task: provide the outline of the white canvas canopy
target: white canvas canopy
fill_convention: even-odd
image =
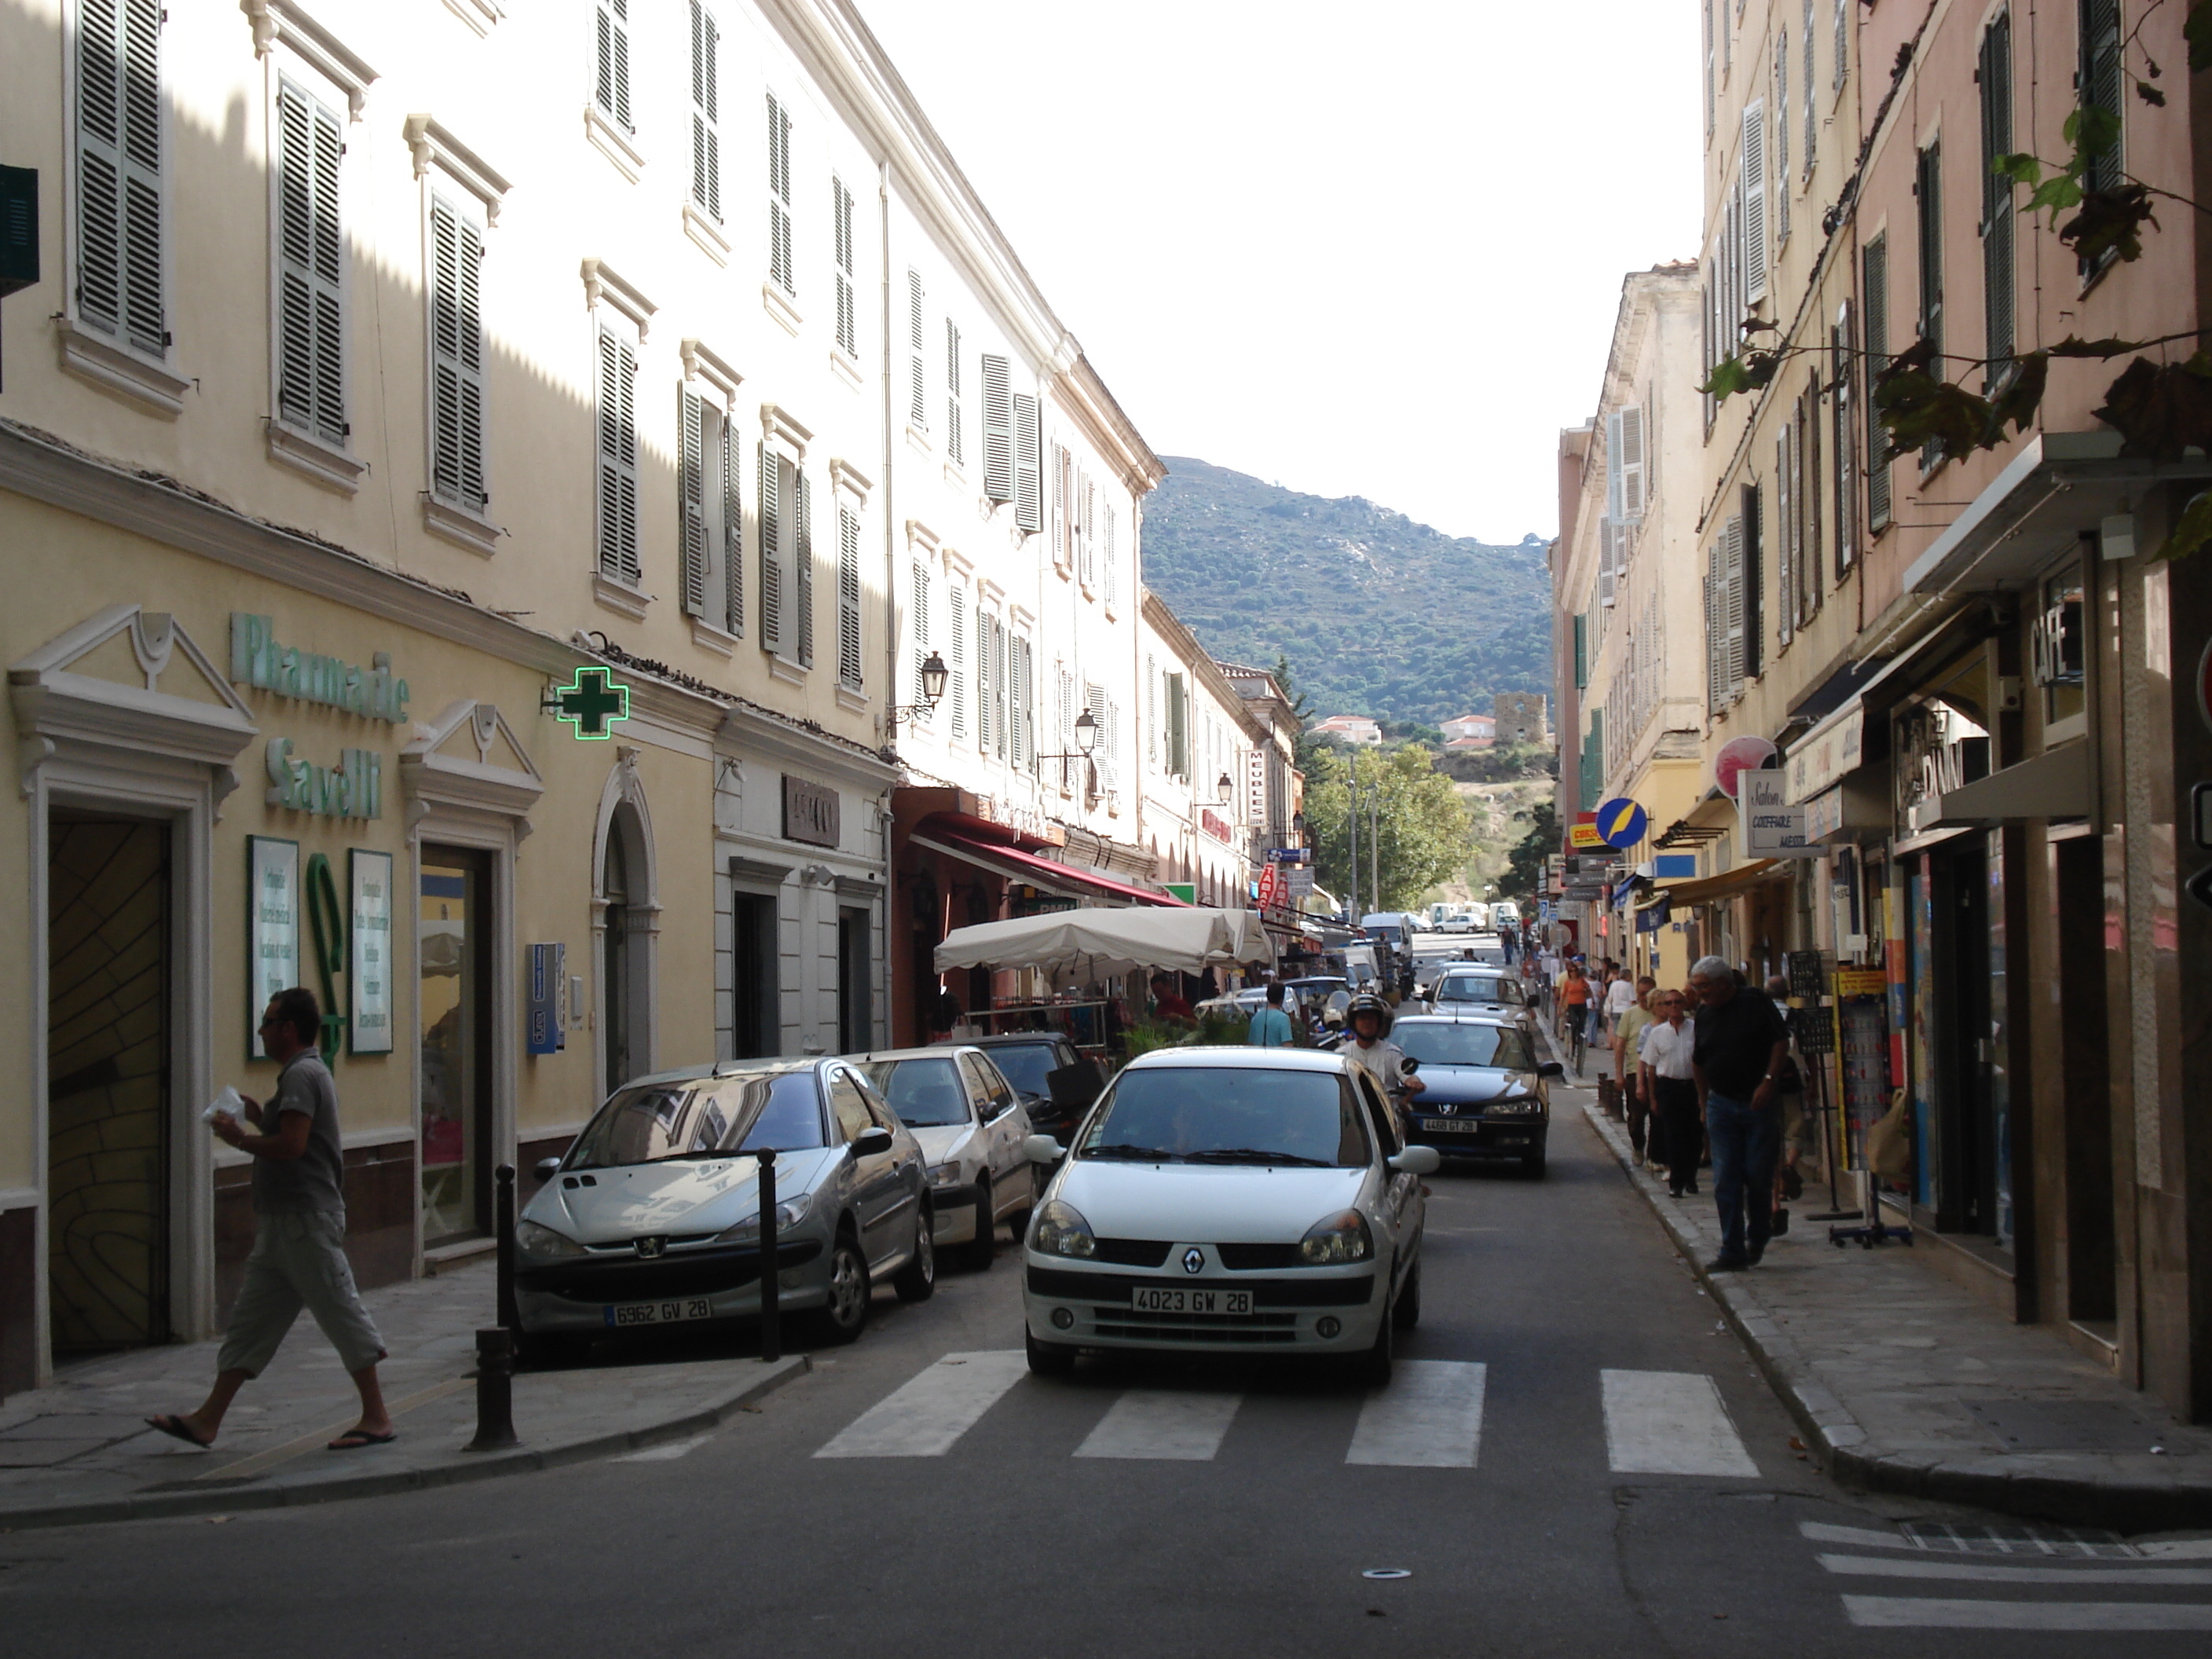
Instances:
[[[935,949],[936,969],[1037,968],[1054,973],[1115,974],[1139,968],[1199,974],[1211,966],[1272,962],[1273,948],[1255,913],[1248,910],[1188,907],[1079,909],[974,925],[952,931]]]

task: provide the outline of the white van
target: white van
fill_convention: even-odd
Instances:
[[[1491,907],[1492,927],[1499,931],[1519,927],[1522,918],[1517,902],[1510,900],[1496,901]]]

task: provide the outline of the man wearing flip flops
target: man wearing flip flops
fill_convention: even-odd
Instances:
[[[269,1109],[245,1098],[246,1118],[264,1133],[250,1134],[226,1113],[211,1119],[216,1136],[254,1157],[252,1193],[257,1234],[221,1349],[215,1386],[201,1407],[189,1414],[166,1414],[146,1419],[156,1430],[203,1449],[212,1445],[239,1388],[265,1368],[304,1305],[332,1343],[361,1395],[362,1413],[356,1426],[329,1444],[334,1451],[389,1443],[397,1435],[384,1404],[375,1370],[386,1352],[357,1291],[343,1249],[343,1157],[333,1080],[317,1048],[322,1017],[313,991],[295,987],[271,998],[259,1029],[264,1052],[282,1066],[276,1093]]]

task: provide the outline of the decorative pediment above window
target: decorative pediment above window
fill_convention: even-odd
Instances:
[[[327,27],[314,20],[297,0],[242,0],[240,8],[252,23],[257,56],[267,57],[281,41],[295,55],[329,80],[347,98],[351,120],[361,120],[368,88],[379,76],[377,72],[343,45]]]
[[[659,308],[603,260],[587,257],[581,261],[580,274],[585,286],[588,308],[596,309],[603,301],[629,319],[635,327],[641,342],[647,338],[650,320]]]
[[[31,793],[40,767],[65,747],[154,757],[213,769],[218,802],[237,786],[232,763],[259,730],[250,709],[173,617],[128,605],[110,605],[9,668],[9,689],[17,723],[23,793]]]
[[[679,343],[686,381],[703,381],[720,392],[725,408],[733,408],[735,397],[744,377],[696,337],[686,337]]]
[[[434,165],[483,204],[487,227],[495,227],[505,196],[512,187],[509,182],[427,112],[408,116],[403,131],[412,154],[414,176],[419,181]]]
[[[856,509],[865,508],[873,482],[849,462],[841,458],[832,458],[830,465],[833,483],[837,491],[848,498]]]
[[[481,815],[513,823],[517,842],[531,833],[527,815],[544,790],[544,778],[499,709],[491,703],[463,699],[449,704],[432,722],[416,726],[417,738],[400,750],[398,770],[408,804],[409,830],[431,812]]]
[[[795,463],[803,461],[806,447],[814,434],[775,404],[763,404],[761,411],[764,436],[769,443],[782,449]]]

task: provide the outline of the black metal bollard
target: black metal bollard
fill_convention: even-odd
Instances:
[[[780,1284],[775,1167],[775,1153],[772,1148],[759,1152],[758,1189],[761,1258],[760,1300],[762,1358],[768,1364],[781,1359]]]
[[[519,1443],[513,1420],[512,1381],[514,1366],[513,1334],[502,1327],[477,1331],[477,1400],[478,1421],[476,1436],[465,1449],[474,1451],[502,1449]]]
[[[520,1328],[514,1292],[516,1209],[515,1196],[516,1171],[514,1166],[502,1164],[495,1170],[495,1316],[498,1324],[508,1332],[520,1334]]]

